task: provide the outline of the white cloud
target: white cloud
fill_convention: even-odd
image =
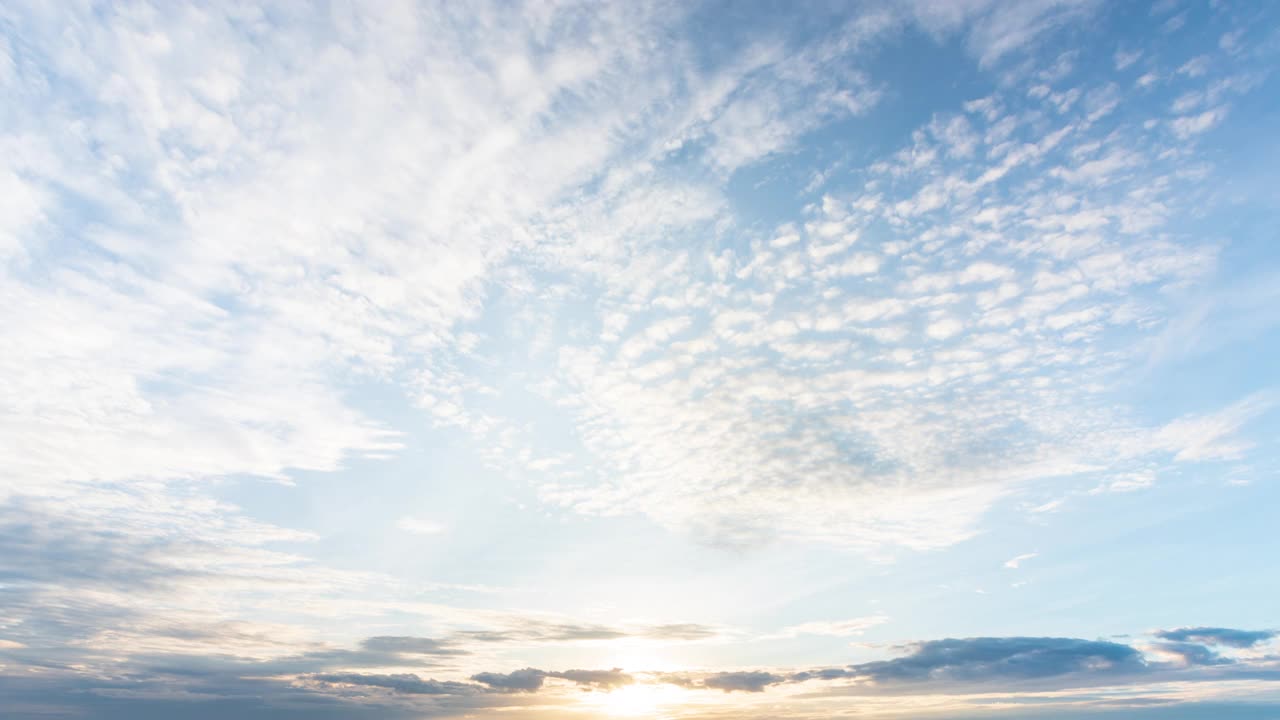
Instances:
[[[1124,98],[1106,85],[1086,90],[1058,127],[1032,129],[994,110],[1010,102],[998,94],[973,106],[974,153],[997,158],[978,168],[944,162],[945,131],[916,132],[903,150],[870,166],[890,184],[813,203],[803,223],[786,223],[768,236],[787,240],[738,247],[725,274],[692,262],[636,291],[605,292],[608,304],[637,318],[631,338],[640,343],[652,298],[682,292],[703,302],[692,313],[689,334],[708,326],[696,356],[672,345],[665,361],[639,366],[584,343],[559,354],[572,425],[581,432],[584,454],[611,469],[593,481],[546,483],[543,498],[587,514],[645,513],[664,524],[726,543],[748,543],[779,536],[868,548],[890,543],[929,548],[968,536],[980,510],[1024,481],[1089,472],[1118,463],[1131,465],[1159,450],[1158,428],[1134,427],[1122,412],[1077,414],[1071,409],[1099,393],[1120,365],[1100,363],[1096,352],[1107,333],[1142,333],[1164,302],[1158,293],[1195,281],[1213,268],[1216,248],[1129,237],[1161,227],[1176,189],[1147,178],[1158,151],[1144,130],[1110,112]],[[880,251],[884,259],[874,273],[831,285],[841,251],[832,240],[853,236],[861,252]],[[1003,178],[1042,163],[1053,169],[1029,187]],[[632,247],[632,262],[656,268],[665,249]],[[869,242],[866,227],[885,222],[892,233]]]
[[[1177,69],[1179,73],[1190,77],[1200,77],[1206,74],[1210,65],[1210,58],[1206,55],[1199,55],[1187,61]]]
[[[1114,56],[1114,62],[1117,70],[1125,70],[1139,60],[1142,56],[1143,52],[1139,50],[1130,51],[1118,50]]]
[[[1089,14],[1092,10],[1091,3],[1075,0],[1037,0],[1010,3],[991,0],[979,0],[975,2],[950,2],[946,0],[916,0],[909,5],[918,19],[927,29],[943,34],[962,29],[966,32],[968,46],[983,67],[993,65],[1009,53],[1028,47],[1044,34]]]
[[[961,332],[964,328],[964,324],[955,318],[948,317],[929,323],[926,329],[926,334],[931,338],[938,340],[943,340],[954,336]]]
[[[535,490],[549,508],[599,516],[641,513],[662,527],[730,546],[778,539],[867,551],[944,548],[975,534],[989,509],[1027,486],[1088,474],[1113,492],[1152,485],[1151,463],[1237,460],[1249,451],[1248,424],[1272,406],[1266,396],[1148,428],[1108,391],[1144,362],[1142,339],[1158,331],[1179,291],[1213,271],[1219,249],[1181,233],[1174,219],[1197,199],[1192,150],[1172,155],[1139,123],[1149,119],[1185,139],[1220,124],[1227,110],[1215,97],[1255,87],[1249,78],[1187,94],[1180,118],[1134,105],[1113,84],[1063,86],[1079,76],[1072,54],[1037,64],[1036,41],[1095,6],[1087,2],[925,3],[862,15],[802,49],[770,36],[709,58],[678,29],[680,8],[627,4],[530,8],[368,5],[264,15],[223,8],[14,10],[25,42],[0,54],[0,86],[5,106],[25,108],[0,133],[0,464],[0,497],[49,517],[34,548],[60,546],[59,524],[121,547],[121,567],[151,574],[133,592],[48,583],[22,612],[47,603],[143,617],[129,626],[86,623],[85,648],[170,652],[180,643],[164,629],[197,619],[227,630],[208,639],[253,657],[282,657],[316,648],[335,617],[518,631],[529,619],[420,602],[424,586],[366,573],[334,571],[271,544],[308,542],[310,535],[259,522],[213,495],[212,482],[251,474],[284,481],[401,451],[402,432],[434,432]],[[1001,69],[991,94],[929,117],[901,147],[870,158],[836,143],[825,195],[773,193],[808,156],[786,156],[751,190],[783,199],[751,219],[739,181],[831,123],[862,116],[899,88],[884,88],[863,54],[903,27],[894,13],[915,15],[931,33],[960,35],[980,67]],[[392,428],[373,416],[379,392],[403,393],[428,421]],[[855,636],[885,617],[794,624],[783,633]],[[391,529],[433,536],[456,524],[406,515]],[[1191,65],[1163,80],[1173,86],[1201,73]],[[237,621],[285,613],[298,614],[279,623]]]
[[[1029,512],[1037,514],[1055,512],[1059,510],[1066,503],[1065,499],[1059,498],[1033,507],[1029,509]]]
[[[878,256],[866,253],[861,253],[850,257],[837,264],[828,266],[818,271],[814,276],[825,279],[875,274],[880,268],[881,260]]]
[[[803,635],[816,635],[838,637],[855,637],[864,634],[866,630],[890,622],[887,615],[879,614],[837,621],[817,621],[803,623],[787,627],[775,634],[765,636],[765,639],[786,638],[791,638]]]
[[[1031,553],[1027,553],[1016,556],[1006,561],[1003,566],[1009,569],[1018,569],[1023,562],[1030,560],[1039,556],[1038,553],[1033,552]]]
[[[1131,492],[1152,487],[1155,483],[1155,473],[1149,469],[1135,472],[1125,473],[1110,477],[1099,486],[1090,491],[1090,495],[1105,492]]]
[[[1248,441],[1237,437],[1237,432],[1250,420],[1270,410],[1276,403],[1271,394],[1263,392],[1249,396],[1219,411],[1204,415],[1194,415],[1176,419],[1163,427],[1155,434],[1154,441],[1159,448],[1174,453],[1174,459],[1180,461],[1198,461],[1239,458],[1252,444]]]
[[[1174,134],[1181,139],[1186,139],[1205,132],[1219,124],[1228,115],[1226,106],[1220,106],[1195,115],[1178,117],[1170,121],[1170,126]]]
[[[21,251],[25,243],[24,235],[33,224],[41,218],[47,199],[43,192],[11,171],[0,169],[0,263]]]

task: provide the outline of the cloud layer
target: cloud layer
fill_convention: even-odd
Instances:
[[[615,697],[679,697],[690,715],[829,717],[852,694],[874,715],[894,711],[986,713],[984,702],[1095,710],[1274,696],[1276,632],[1208,610],[1190,626],[1121,638],[1077,639],[1088,617],[1041,637],[943,637],[910,629],[911,603],[933,603],[936,582],[919,569],[873,576],[892,560],[976,551],[993,515],[1024,500],[1041,519],[1087,499],[1101,507],[1155,495],[1178,477],[1238,486],[1267,476],[1277,396],[1265,375],[1217,378],[1203,391],[1153,392],[1147,379],[1226,342],[1272,329],[1269,283],[1223,291],[1252,247],[1233,235],[1269,183],[1226,170],[1235,135],[1265,147],[1277,49],[1273,11],[1247,7],[1121,9],[1071,0],[913,2],[742,10],[715,4],[304,3],[296,6],[12,3],[0,12],[0,705],[17,717],[551,717]],[[981,559],[1024,585],[1065,572],[1047,535]]]

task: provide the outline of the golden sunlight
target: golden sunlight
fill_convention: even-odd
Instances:
[[[663,717],[662,709],[680,704],[684,696],[679,688],[667,685],[646,685],[638,684],[626,686],[606,693],[592,693],[582,699],[609,717]]]

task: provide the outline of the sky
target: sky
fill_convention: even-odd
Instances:
[[[13,2],[0,5],[0,715],[7,719],[384,720],[447,718],[916,719],[1280,719],[1280,583],[1276,513],[1280,501],[1280,5],[1265,2],[908,0],[889,2],[281,2]]]

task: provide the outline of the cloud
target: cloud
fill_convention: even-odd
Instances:
[[[1252,648],[1259,644],[1280,636],[1280,631],[1268,630],[1253,631],[1214,627],[1188,627],[1168,630],[1159,630],[1153,634],[1158,638],[1178,642],[1189,642],[1242,649]]]
[[[1195,115],[1181,116],[1170,121],[1170,128],[1177,137],[1184,140],[1203,133],[1218,125],[1227,115],[1227,107],[1216,107]]]
[[[1199,77],[1206,74],[1210,65],[1210,58],[1204,54],[1193,58],[1187,61],[1178,68],[1178,73],[1192,77]]]
[[[549,678],[558,678],[580,685],[605,690],[610,690],[634,683],[634,677],[617,668],[606,670],[588,670],[574,669],[562,671],[546,671],[533,668],[525,668],[507,673],[484,672],[472,676],[470,679],[497,691],[534,692],[542,688],[544,679]]]
[[[1103,484],[1091,490],[1089,494],[1097,494],[1103,492],[1132,492],[1152,487],[1156,480],[1154,471],[1148,470],[1120,474],[1106,479]]]
[[[1117,643],[1066,638],[1003,637],[933,640],[912,645],[906,657],[849,666],[858,675],[880,682],[939,682],[954,681],[970,683],[1045,678],[1071,674],[1127,675],[1142,672],[1146,666],[1141,653],[1132,647]]]
[[[526,627],[501,631],[497,633],[482,631],[475,633],[463,633],[477,640],[502,641],[516,640],[561,642],[566,641],[590,641],[615,640],[628,637],[629,633],[621,628],[601,625],[544,623],[532,622]]]
[[[505,691],[534,692],[540,689],[547,674],[544,671],[532,668],[525,668],[507,673],[484,672],[470,676],[472,680],[493,689]]]
[[[701,59],[684,14],[645,8],[564,6],[543,12],[359,9],[350,21],[266,21],[295,53],[271,53],[233,13],[114,13],[58,19],[23,11],[20,67],[46,67],[57,83],[27,77],[21,102],[57,122],[23,124],[19,174],[22,226],[86,230],[82,245],[23,248],[34,268],[59,268],[59,275],[5,271],[10,349],[0,367],[17,394],[6,401],[4,458],[26,486],[324,471],[397,452],[404,439],[349,401],[349,383],[369,381],[405,392],[442,430],[463,430],[484,462],[546,477],[550,468],[514,407],[493,401],[495,388],[524,384],[522,370],[502,360],[490,322],[507,319],[502,297],[566,333],[528,346],[549,365],[546,423],[582,440],[553,467],[598,469],[540,484],[544,501],[591,515],[634,511],[712,542],[742,545],[778,537],[855,547],[941,548],[971,535],[982,513],[1018,483],[1092,464],[1084,448],[1060,444],[1051,427],[1108,378],[1032,403],[1024,385],[1038,372],[1058,387],[1068,357],[1088,363],[1105,331],[1141,332],[1153,318],[1123,314],[1115,290],[1145,284],[1150,315],[1159,315],[1157,287],[1194,278],[1206,255],[1177,243],[1152,244],[1136,264],[1125,227],[1158,228],[1181,189],[1106,171],[1121,156],[1141,170],[1159,152],[1132,127],[1103,114],[1111,85],[1079,88],[1080,102],[1032,124],[1038,101],[1011,85],[978,102],[939,111],[901,146],[865,164],[872,186],[798,199],[792,245],[755,244],[725,196],[731,173],[788,152],[815,129],[874,111],[884,93],[870,61],[911,22],[941,36],[960,33],[982,67],[993,66],[1045,39],[1094,11],[1087,2],[917,3],[906,9],[851,11],[807,42],[749,27],[713,56]],[[1057,293],[1022,293],[1040,266],[1089,273]],[[567,287],[603,310],[600,318],[568,314],[541,285]],[[899,297],[901,281],[937,275],[953,285]],[[67,27],[95,61],[72,61],[58,52]],[[463,37],[475,28],[503,28],[503,42],[480,48]],[[433,66],[430,91],[387,68]],[[1117,430],[1123,411],[1085,430],[1097,437]],[[1039,186],[1004,179],[1059,168]],[[436,521],[406,518],[399,528],[434,533]],[[1060,80],[1071,64],[1055,56],[1040,63]],[[168,63],[176,46],[209,62]],[[606,318],[613,341],[584,342]],[[964,450],[1001,445],[1009,452],[979,458]],[[998,376],[1009,392],[997,399],[987,383]],[[57,88],[84,96],[72,106],[59,100]],[[994,239],[988,220],[999,210],[1001,236]],[[341,107],[369,109],[354,121]],[[719,434],[702,444],[697,427]]]
[[[1035,0],[1031,2],[1004,2],[985,0],[962,2],[947,2],[943,0],[917,0],[910,5],[924,26],[936,32],[947,33],[961,29],[965,31],[968,46],[983,67],[993,65],[1008,53],[1029,47],[1041,36],[1088,15],[1092,9],[1092,2],[1072,0]]]
[[[1176,655],[1184,669],[1149,658],[1137,647],[1111,641],[1045,637],[994,637],[930,640],[906,645],[906,655],[895,659],[781,673],[762,671],[734,671],[701,673],[652,673],[651,680],[691,689],[761,692],[774,685],[794,683],[837,683],[842,696],[911,693],[912,687],[924,683],[963,693],[1012,687],[1062,690],[1114,683],[1136,684],[1172,681],[1209,683],[1223,679],[1220,666],[1233,664],[1198,642],[1247,648],[1276,636],[1272,631],[1246,631],[1215,628],[1189,628],[1157,632],[1153,635],[1166,641],[1150,648],[1158,656]],[[1248,673],[1264,672],[1265,663],[1244,671]]]
[[[783,682],[786,678],[772,673],[760,671],[747,671],[743,672],[723,672],[710,675],[701,680],[704,688],[720,690],[727,693],[733,691],[756,692],[762,692],[767,686]]]
[[[776,634],[764,636],[767,638],[788,638],[803,635],[820,635],[838,637],[849,637],[861,635],[868,629],[887,623],[890,618],[886,615],[881,614],[838,621],[815,621],[803,623],[786,627]]]
[[[1204,645],[1193,643],[1173,642],[1175,643],[1159,643],[1154,647],[1158,652],[1178,657],[1184,665],[1214,665],[1232,662],[1222,657],[1212,649]]]
[[[389,689],[401,693],[427,695],[463,695],[477,692],[477,686],[464,683],[432,680],[424,680],[412,673],[379,675],[375,674],[338,673],[313,674],[312,679],[322,682],[336,684],[356,685]]]
[[[1038,557],[1038,553],[1027,553],[1016,556],[1008,560],[1004,564],[1005,568],[1015,569],[1019,568],[1022,562]]]
[[[1145,339],[1163,331],[1182,294],[1234,257],[1185,222],[1222,176],[1193,145],[1249,104],[1228,98],[1263,86],[1248,32],[1170,72],[1163,48],[1106,45],[1107,66],[1152,63],[1145,93],[1124,94],[1110,77],[1083,77],[1086,58],[1053,47],[1100,3],[971,0],[841,9],[843,14],[726,22],[707,43],[705,8],[670,5],[509,4],[313,6],[267,12],[248,7],[13,5],[0,31],[0,465],[1,704],[25,716],[149,717],[412,717],[493,713],[497,709],[650,680],[617,669],[495,672],[605,645],[729,642],[736,631],[712,625],[464,607],[451,585],[327,564],[331,539],[261,520],[311,514],[262,512],[259,480],[296,485],[300,508],[316,472],[356,473],[409,447],[438,447],[503,476],[537,514],[642,515],[664,530],[734,549],[775,541],[882,553],[946,548],[978,533],[989,510],[1028,487],[1084,478],[1113,491],[1145,486],[1155,464],[1237,462],[1256,450],[1248,433],[1274,402],[1262,393],[1167,420],[1126,405]],[[685,688],[759,693],[788,682],[864,685],[1116,676],[1144,665],[1120,644],[1057,638],[978,638],[917,643],[905,657],[839,668],[682,673]],[[1263,671],[1224,649],[1256,650],[1246,630],[1165,630],[1154,647],[1188,667],[1144,667],[1181,678]],[[940,40],[934,50],[980,80],[944,92],[888,85],[901,74],[880,64],[922,28]],[[856,636],[884,616],[792,624],[781,635]],[[459,523],[392,513],[373,528],[432,536]],[[917,123],[869,140],[882,110]]]
[[[367,650],[382,652],[431,655],[436,654],[447,655],[461,652],[444,642],[429,638],[406,636],[377,636],[366,638],[360,645]]]
[[[65,695],[95,716],[111,717],[117,703],[142,718],[186,707],[195,713],[215,703],[256,698],[243,712],[275,707],[286,718],[305,709],[357,718],[365,710],[379,710],[385,718],[402,711],[418,717],[521,709],[531,702],[547,707],[566,701],[566,688],[546,681],[555,678],[576,687],[606,692],[637,683],[666,684],[692,691],[761,694],[776,686],[807,683],[803,696],[786,695],[800,703],[859,697],[869,712],[878,713],[880,698],[899,703],[925,683],[933,696],[962,708],[975,691],[988,699],[993,692],[1010,700],[1048,693],[1077,709],[1095,706],[1089,689],[1101,685],[1130,687],[1138,695],[1159,696],[1163,687],[1201,685],[1210,693],[1219,681],[1240,692],[1239,681],[1275,677],[1265,659],[1226,660],[1186,638],[1247,649],[1275,636],[1272,631],[1248,631],[1217,628],[1185,628],[1154,633],[1163,641],[1150,649],[1159,657],[1179,656],[1177,665],[1147,660],[1137,648],[1119,643],[1066,638],[1009,637],[932,640],[910,644],[904,657],[841,667],[790,671],[740,670],[673,673],[649,672],[636,675],[618,669],[546,671],[532,667],[505,673],[477,672],[468,680],[426,678],[415,672],[356,672],[346,669],[360,651],[313,653],[311,659],[258,662],[177,655],[127,661],[126,674],[101,676],[49,666],[30,666],[17,691],[10,676],[0,673],[0,689],[10,701],[22,703],[29,693]],[[361,643],[365,648],[417,648],[420,643],[382,637]],[[14,658],[22,649],[0,648]],[[327,663],[333,669],[317,669],[316,663]],[[809,713],[805,704],[793,710]],[[537,700],[521,699],[537,692]],[[1163,702],[1184,701],[1173,696]]]
[[[964,327],[962,323],[954,318],[944,318],[929,324],[926,330],[926,334],[931,338],[937,340],[943,340],[956,335],[962,331]]]
[[[641,636],[663,640],[688,641],[714,638],[720,634],[716,628],[694,623],[677,623],[654,626],[640,632]]]
[[[1142,51],[1131,51],[1117,50],[1114,56],[1114,62],[1117,70],[1125,70],[1139,60],[1143,55]]]
[[[48,717],[48,697],[60,697],[59,707],[72,713],[107,720],[161,720],[178,716],[195,720],[222,720],[228,717],[262,720],[284,718],[338,720],[408,720],[422,717],[421,711],[381,702],[374,698],[346,698],[308,688],[291,687],[275,681],[258,679],[234,681],[227,679],[189,684],[178,690],[169,678],[162,683],[131,681],[50,680],[29,675],[22,677],[0,676],[0,695],[6,698],[6,713],[18,720],[31,720]]]
[[[1250,442],[1237,438],[1237,432],[1250,420],[1271,410],[1275,405],[1275,397],[1267,391],[1251,395],[1213,413],[1178,418],[1163,426],[1153,439],[1159,447],[1173,453],[1175,460],[1190,461],[1201,461],[1240,458],[1251,446]]]
[[[571,670],[548,672],[547,677],[560,678],[581,685],[589,686],[601,689],[612,689],[631,684],[635,681],[632,676],[619,669],[615,668],[608,670]]]
[[[1219,648],[1229,648],[1237,650],[1249,650],[1280,636],[1280,632],[1272,630],[1261,630],[1255,631],[1213,627],[1188,627],[1176,629],[1155,631],[1152,635],[1162,641],[1154,644],[1152,649],[1159,654],[1176,657],[1183,666],[1219,666],[1236,664],[1237,659],[1220,655]]]
[[[643,639],[676,642],[689,642],[714,638],[722,634],[719,628],[694,623],[608,625],[566,622],[554,622],[524,615],[513,615],[501,629],[485,630],[460,630],[456,636],[465,641],[488,643],[582,643],[604,642],[627,639]]]
[[[690,689],[702,689],[719,690],[725,693],[738,691],[752,693],[764,692],[767,687],[786,682],[788,677],[764,671],[726,671],[703,674],[699,676],[677,673],[661,673],[656,675],[657,681]]]
[[[815,542],[878,551],[888,546],[940,548],[971,536],[982,512],[1023,484],[1108,471],[1116,478],[1139,477],[1175,445],[1174,429],[1137,425],[1134,415],[1107,399],[1114,383],[1145,361],[1127,349],[1103,363],[1102,347],[1118,338],[1146,338],[1179,292],[1211,274],[1219,251],[1214,245],[1154,239],[1186,187],[1154,182],[1163,145],[1118,107],[1147,112],[1108,81],[1076,88],[1077,102],[1057,108],[1053,99],[1001,90],[960,112],[935,116],[899,148],[867,166],[873,185],[812,199],[800,221],[789,220],[711,258],[633,246],[613,271],[629,280],[600,293],[618,341],[569,343],[558,349],[557,409],[582,440],[572,453],[595,470],[580,479],[548,476],[540,488],[543,500],[579,513],[605,516],[637,513],[709,542],[734,547],[774,541]],[[875,272],[856,285],[832,284],[826,273],[852,256],[853,244],[882,258]],[[971,10],[923,8],[945,33],[995,7],[980,3]],[[686,333],[653,347],[647,331],[675,319]],[[968,128],[974,148],[951,153],[956,138],[940,128]],[[1237,438],[1223,434],[1211,459],[1231,459]],[[1065,21],[1086,8],[1035,6]],[[891,228],[878,246],[867,245],[868,228]],[[621,351],[633,341],[646,347],[644,356]],[[1184,447],[1173,451],[1176,463],[1194,460]],[[1100,402],[1114,411],[1083,412]],[[1194,419],[1211,422],[1212,407]],[[654,268],[640,278],[633,267]]]
[[[826,668],[822,669],[802,671],[791,674],[788,679],[792,682],[806,682],[812,680],[830,681],[853,678],[857,677],[857,673],[851,669],[845,668]]]

